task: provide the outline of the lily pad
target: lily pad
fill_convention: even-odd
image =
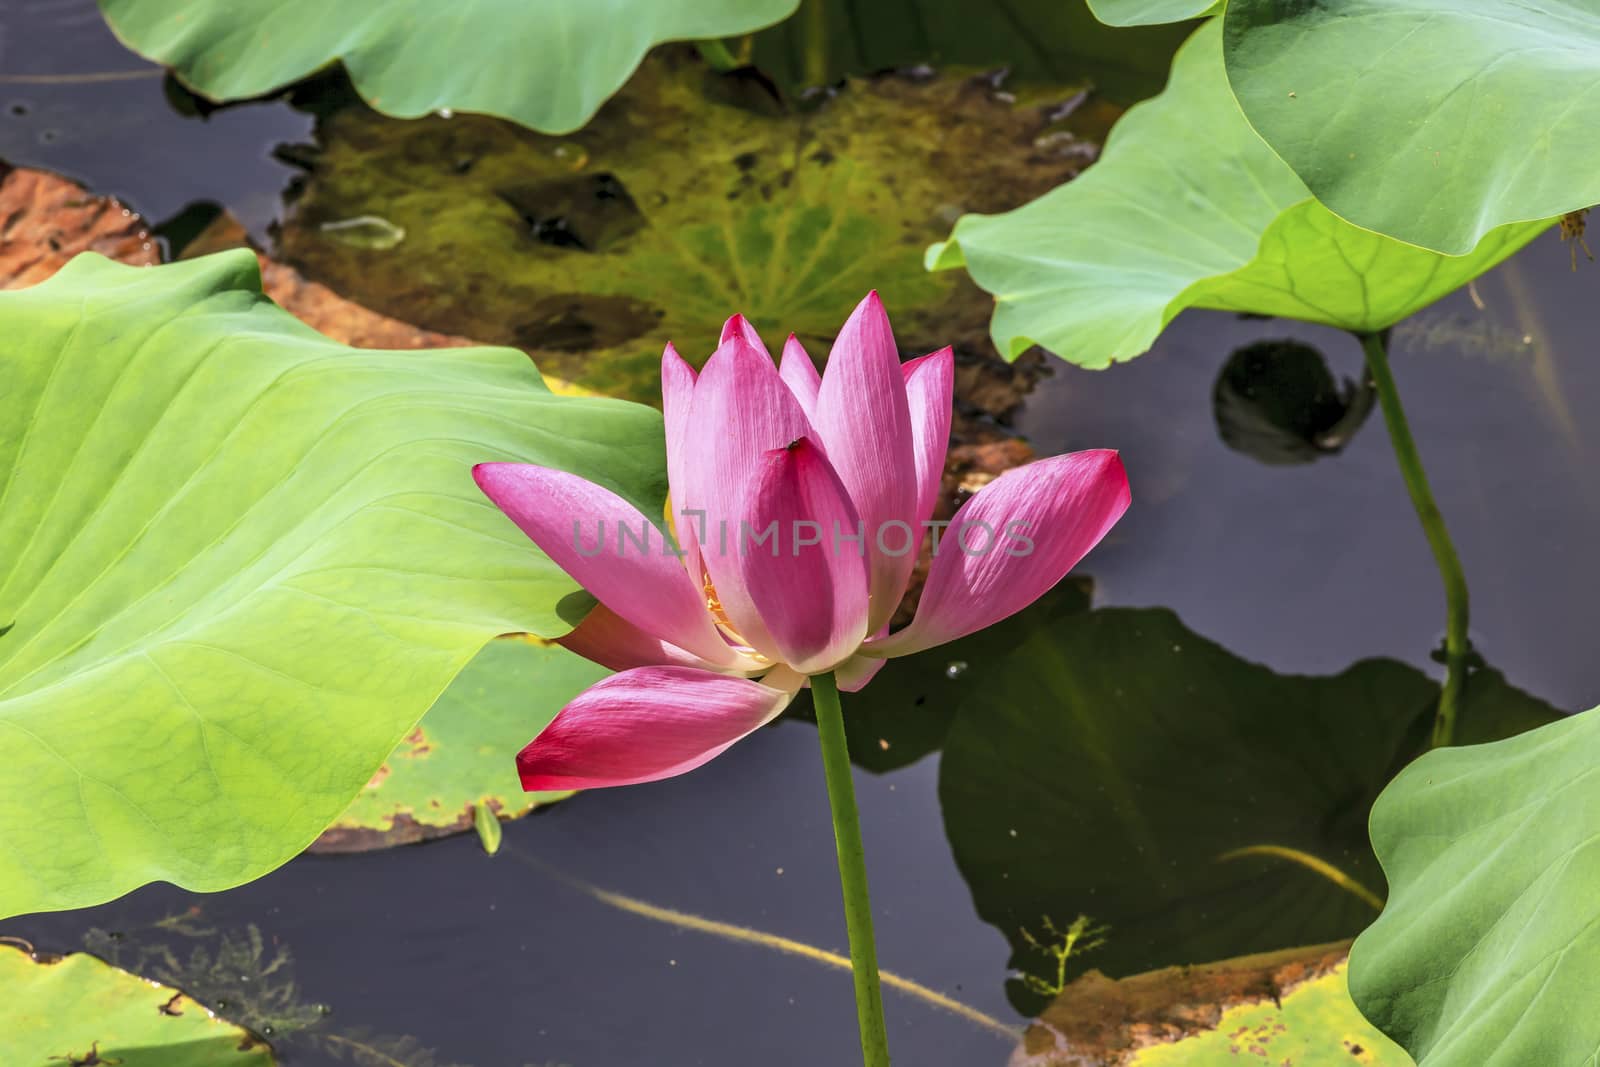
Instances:
[[[1600,818],[1600,791],[1593,785],[1600,752],[1600,713],[1590,711],[1499,743],[1437,750],[1408,767],[1380,797],[1372,817],[1372,840],[1392,887],[1384,913],[1354,946],[1351,965],[1351,991],[1364,1013],[1411,1052],[1422,1067],[1506,1067],[1523,1064],[1570,1067],[1591,1063],[1600,1040],[1600,1017],[1574,1006],[1592,1003],[1600,991],[1600,942],[1596,936],[1594,888],[1600,869],[1595,827]]]
[[[117,35],[136,52],[173,68],[187,87],[215,100],[245,99],[278,90],[336,61],[342,61],[358,91],[376,108],[398,117],[415,117],[441,110],[469,111],[502,116],[538,129],[561,133],[581,127],[658,43],[749,33],[792,14],[798,0],[461,0],[445,5],[419,0],[187,0],[100,0],[101,10]]]
[[[592,124],[571,138],[550,138],[480,115],[397,123],[355,106],[332,113],[317,128],[321,147],[279,236],[279,257],[356,302],[426,328],[525,348],[550,373],[611,395],[658,401],[660,351],[669,339],[693,362],[708,357],[726,316],[741,311],[775,344],[793,330],[819,359],[850,308],[871,288],[881,292],[907,355],[952,344],[985,350],[989,299],[959,276],[929,276],[919,253],[963,209],[991,209],[1024,201],[1078,172],[1091,146],[1067,136],[1027,149],[1050,125],[1042,110],[999,100],[987,85],[957,78],[928,81],[892,76],[852,84],[815,110],[773,118],[718,95],[727,87],[692,57],[672,52],[653,56]],[[407,235],[389,251],[349,245],[324,225],[363,216],[383,216]]]
[[[0,796],[0,915],[92,905],[159,878],[199,891],[225,889],[265,873],[306,847],[344,808],[447,684],[494,634],[517,631],[563,634],[592,603],[477,492],[469,473],[476,460],[526,460],[572,469],[621,493],[651,514],[663,507],[663,439],[659,414],[615,400],[555,397],[520,352],[466,348],[427,352],[359,352],[324,338],[263,299],[254,255],[236,252],[145,270],[82,255],[41,286],[0,295],[0,332],[11,338],[0,426],[0,761],[9,769]]]
[[[1600,156],[1592,136],[1600,116],[1600,8],[1588,0],[1509,4],[1501,0],[1322,0],[1316,4],[1283,0],[1237,0],[1226,7],[1227,69],[1237,100],[1252,125],[1329,209],[1356,225],[1450,255],[1467,253],[1499,225],[1562,215],[1600,202]]]
[[[1346,976],[1347,943],[1290,949],[1192,966],[1174,967],[1113,980],[1092,972],[1070,984],[1029,1028],[1011,1067],[1181,1067],[1236,1067],[1239,1063],[1301,1067],[1410,1067],[1412,1060],[1361,1016],[1348,994]]]
[[[1066,977],[1090,967],[1115,975],[1352,936],[1375,918],[1385,887],[1366,834],[1367,813],[1385,781],[1424,747],[1438,685],[1413,668],[1390,660],[1366,660],[1333,677],[1286,676],[1237,658],[1159,609],[1105,609],[1060,617],[1021,640],[994,664],[990,684],[964,699],[946,738],[939,785],[947,833],[980,915],[999,928],[1013,945],[1013,964],[1033,980],[1012,985],[1013,1000],[1026,1012],[1040,1007],[1039,984],[1056,980],[1060,932],[1079,914],[1107,930],[1099,947],[1075,953],[1061,973]],[[1503,704],[1520,727],[1528,699],[1485,671],[1467,681],[1477,730],[1493,732]]]
[[[311,847],[318,852],[355,852],[415,842],[473,829],[483,812],[504,819],[517,818],[571,793],[523,793],[516,771],[514,756],[576,694],[610,672],[554,644],[521,636],[492,641],[455,679],[357,797]]]
[[[0,1036],[0,1061],[11,1067],[57,1067],[68,1064],[114,1064],[123,1067],[271,1067],[276,1062],[267,1046],[248,1031],[218,1017],[177,989],[131,974],[87,954],[37,958],[15,946],[0,944],[0,1001],[4,1002],[5,1024]]]
[[[1543,220],[1496,229],[1463,258],[1443,257],[1348,225],[1319,204],[1296,176],[1250,128],[1233,100],[1223,68],[1222,26],[1215,19],[1198,29],[1177,55],[1167,89],[1157,98],[1131,109],[1112,132],[1101,161],[1079,178],[1006,215],[962,217],[947,242],[930,247],[927,264],[935,270],[964,266],[997,299],[991,335],[1003,356],[1013,359],[1036,343],[1085,368],[1100,368],[1141,355],[1184,308],[1199,307],[1287,317],[1362,332],[1381,331],[1457,288],[1519,249],[1550,224]]]

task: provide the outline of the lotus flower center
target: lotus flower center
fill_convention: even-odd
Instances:
[[[707,608],[717,628],[735,649],[752,658],[762,662],[771,662],[763,654],[755,650],[745,638],[735,628],[722,605],[709,574],[705,574],[702,579],[703,591]]]

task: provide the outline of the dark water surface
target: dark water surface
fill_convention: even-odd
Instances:
[[[7,920],[0,930],[58,952],[80,948],[92,927],[122,935],[94,945],[129,962],[163,944],[179,959],[253,927],[294,956],[295,994],[276,1003],[331,1007],[325,1022],[282,1043],[285,1064],[347,1063],[354,1041],[388,1049],[405,1036],[436,1053],[432,1062],[408,1052],[394,1062],[506,1066],[846,1064],[856,1055],[850,980],[843,970],[748,937],[740,941],[601,899],[594,887],[654,906],[842,952],[844,930],[814,728],[788,719],[692,775],[659,784],[585,794],[506,828],[503,852],[489,859],[471,837],[359,856],[308,857],[237,891],[203,897],[152,886],[96,910]],[[1268,466],[1223,444],[1212,409],[1212,387],[1232,351],[1256,340],[1294,337],[1321,348],[1337,377],[1360,375],[1360,351],[1349,336],[1297,324],[1191,311],[1137,362],[1094,374],[1059,364],[1029,398],[1016,424],[1042,454],[1103,445],[1122,449],[1134,487],[1135,508],[1090,560],[1097,607],[1171,608],[1191,631],[1275,672],[1333,675],[1370,656],[1401,661],[1409,711],[1443,632],[1440,582],[1375,411],[1343,452],[1295,466]],[[1600,700],[1600,661],[1593,656],[1600,519],[1591,466],[1598,442],[1583,417],[1600,384],[1582,317],[1600,276],[1548,235],[1478,284],[1485,311],[1458,293],[1396,331],[1394,368],[1420,447],[1473,588],[1473,642],[1509,682],[1565,711]],[[260,236],[278,213],[292,170],[273,155],[276,145],[310,140],[312,118],[277,101],[185,115],[186,96],[114,41],[86,0],[0,0],[0,160],[61,170],[161,221],[196,201],[223,203]],[[1008,1025],[1022,1024],[1005,987],[1016,931],[989,924],[1010,905],[981,888],[983,861],[968,839],[954,849],[940,800],[941,754],[932,750],[975,675],[1016,673],[1016,659],[969,663],[960,648],[921,659],[853,701],[888,745],[858,777],[883,966]],[[886,993],[892,1044],[902,1064],[1003,1064],[1011,1051],[1004,1035],[912,995]],[[1093,910],[1131,875],[1087,847],[1062,866],[1063,908]],[[1088,640],[1081,625],[1039,609],[1006,633],[1006,643]],[[261,976],[245,964],[234,1016],[260,1009],[262,984],[282,992],[287,969]],[[1191,960],[1185,942],[1153,943],[1119,957],[1145,965]],[[1295,927],[1311,941],[1360,929],[1360,912]],[[1017,837],[1004,785],[992,791],[993,837]],[[1049,796],[1054,774],[1018,769],[1017,797]],[[154,924],[195,907],[200,936]],[[1158,616],[1095,612],[1114,628]],[[1093,663],[1058,663],[1062,678],[1090,677]],[[1337,817],[1359,827],[1365,799]],[[970,786],[944,782],[946,806]],[[1108,801],[1107,819],[1141,800]]]

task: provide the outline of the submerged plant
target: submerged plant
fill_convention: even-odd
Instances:
[[[966,503],[948,524],[932,522],[952,415],[953,355],[947,348],[901,365],[885,310],[874,292],[855,309],[834,343],[824,376],[792,336],[777,367],[754,331],[740,315],[728,320],[718,348],[699,377],[669,344],[662,361],[672,536],[612,491],[570,473],[539,466],[493,462],[474,468],[479,487],[547,554],[600,603],[562,645],[619,672],[579,694],[517,758],[524,789],[543,790],[634,784],[670,777],[701,765],[779,714],[803,685],[812,686],[840,863],[866,1063],[888,1063],[863,857],[838,691],[862,688],[889,657],[919,652],[991,625],[1028,605],[1061,580],[1123,514],[1131,497],[1118,454],[1102,449],[1049,458],[1003,474]],[[928,579],[912,622],[894,634],[888,629],[926,537],[932,556]]]

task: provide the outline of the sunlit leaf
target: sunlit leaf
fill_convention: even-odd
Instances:
[[[1595,789],[1595,769],[1600,756],[1600,713],[1590,711],[1498,743],[1434,751],[1406,769],[1380,797],[1372,817],[1372,840],[1391,884],[1389,903],[1379,920],[1356,941],[1351,964],[1351,991],[1365,1014],[1412,1053],[1422,1067],[1575,1067],[1591,1063],[1600,1040],[1600,1016],[1575,1008],[1600,996],[1600,942],[1597,938],[1594,888],[1600,878],[1600,789]]]
[[[1160,96],[1131,110],[1113,131],[1102,158],[1081,177],[1003,216],[964,216],[947,242],[928,251],[933,270],[963,266],[997,301],[992,327],[994,344],[1010,359],[1037,343],[1074,363],[1095,369],[1142,354],[1182,309],[1200,307],[1288,317],[1362,332],[1385,329],[1470,280],[1521,247],[1549,223],[1535,222],[1495,230],[1470,255],[1452,259],[1380,237],[1342,222],[1314,199],[1300,180],[1249,127],[1232,99],[1222,66],[1222,29],[1215,19],[1200,28],[1178,53],[1168,87]]]
[[[477,828],[481,836],[495,833],[499,818],[516,818],[569,793],[523,793],[515,767],[515,756],[575,694],[606,675],[608,671],[557,646],[520,637],[493,641],[460,673],[357,797],[313,845],[313,851],[360,851],[414,842]]]
[[[1231,0],[1226,9],[1227,69],[1236,97],[1252,125],[1328,207],[1356,225],[1443,252],[1462,255],[1502,224],[1550,218],[1600,202],[1600,151],[1594,138],[1600,112],[1600,7],[1590,0],[1318,0]]]
[[[1109,25],[1119,27],[1147,26],[1178,22],[1200,17],[1219,9],[1222,0],[1087,0],[1089,7],[1099,20]]]
[[[750,32],[792,14],[798,0],[453,0],[448,4],[407,0],[100,0],[101,9],[117,34],[135,51],[174,68],[186,85],[215,100],[257,97],[292,83],[339,59],[359,91],[375,108],[400,117],[415,117],[443,109],[500,115],[537,129],[563,133],[582,126],[638,65],[649,48],[664,41],[711,38]]]
[[[0,944],[0,1001],[5,1020],[0,1029],[0,1062],[17,1067],[48,1067],[52,1064],[100,1064],[124,1067],[271,1067],[276,1062],[267,1046],[245,1030],[218,1017],[180,991],[121,970],[85,953],[35,959],[17,946]]]
[[[0,639],[0,840],[0,915],[94,904],[159,878],[196,890],[222,890],[263,874],[303,849],[345,807],[461,667],[496,633],[563,633],[591,602],[476,491],[469,469],[478,460],[525,460],[571,469],[620,491],[652,515],[662,509],[662,429],[657,413],[618,401],[553,396],[523,355],[510,350],[356,351],[328,340],[261,298],[255,256],[239,251],[142,271],[83,255],[44,285],[0,296],[0,333],[8,338],[0,413],[0,616],[10,628]]]

